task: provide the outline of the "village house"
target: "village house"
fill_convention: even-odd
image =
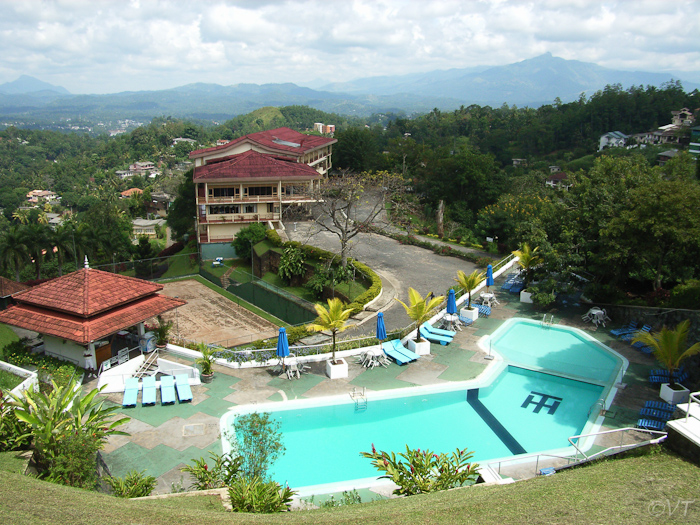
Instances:
[[[59,200],[60,198],[57,193],[51,191],[45,190],[31,190],[26,196],[28,202],[35,204],[39,203],[41,201],[49,202],[53,202]]]

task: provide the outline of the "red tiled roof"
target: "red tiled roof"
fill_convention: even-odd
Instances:
[[[308,180],[315,179],[323,177],[315,169],[305,164],[276,159],[276,158],[250,150],[243,153],[217,160],[205,165],[195,168],[193,179],[196,181],[200,180],[227,179],[272,179],[277,180],[281,179]]]
[[[243,136],[224,145],[192,151],[189,156],[190,159],[207,156],[207,154],[219,151],[224,151],[242,142],[247,141],[256,143],[264,147],[294,154],[296,156],[300,156],[304,153],[323,146],[336,143],[337,139],[312,135],[306,135],[298,132],[287,127],[282,127],[271,130],[263,131]]]
[[[121,191],[121,195],[125,197],[129,197],[135,193],[142,194],[143,190],[139,188],[131,188],[122,192]]]
[[[26,290],[31,287],[6,278],[1,276],[0,277],[0,297],[6,297],[22,291]]]
[[[14,298],[19,303],[45,308],[83,317],[89,317],[147,296],[163,289],[162,285],[147,281],[93,269],[81,269],[77,271],[41,284],[26,291],[18,293]]]
[[[0,322],[79,343],[85,345],[150,318],[186,304],[186,301],[157,294],[147,297],[88,318],[81,317],[25,304],[10,307],[0,313]]]

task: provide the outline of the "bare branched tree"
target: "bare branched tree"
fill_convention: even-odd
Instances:
[[[350,241],[360,233],[368,231],[370,226],[385,227],[389,220],[386,213],[386,206],[400,202],[398,198],[405,192],[405,182],[401,176],[384,171],[355,173],[348,171],[344,171],[337,175],[332,176],[322,183],[315,197],[318,203],[315,207],[316,215],[316,222],[322,231],[327,231],[338,237],[341,247],[340,252],[341,264],[346,267]]]

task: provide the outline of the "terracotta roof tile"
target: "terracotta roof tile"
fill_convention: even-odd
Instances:
[[[246,135],[220,146],[192,151],[189,156],[190,159],[206,156],[207,154],[228,149],[242,142],[247,141],[253,142],[265,147],[282,151],[300,156],[304,153],[323,146],[336,143],[337,139],[312,135],[306,135],[286,127],[282,127],[271,130],[268,130]]]
[[[14,297],[17,302],[63,312],[84,317],[89,317],[110,309],[152,294],[163,289],[162,285],[147,281],[93,269],[81,269],[77,271],[41,284],[26,291],[18,293]]]
[[[267,155],[251,150],[232,156],[195,168],[194,177],[195,181],[206,179],[210,180],[215,179],[285,179],[306,180],[317,179],[322,177],[315,169],[305,164],[276,159]]]
[[[31,287],[0,276],[0,297],[5,297],[10,296],[16,293],[29,289]]]
[[[92,341],[98,340],[116,332],[183,305],[186,301],[157,294],[150,296],[92,317],[88,319],[65,313],[47,310],[34,306],[22,304],[10,307],[0,313],[0,322],[79,343],[85,345]]]

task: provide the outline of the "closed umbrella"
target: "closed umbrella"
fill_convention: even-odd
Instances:
[[[487,292],[489,291],[489,287],[494,285],[493,271],[493,267],[490,263],[487,267],[486,274],[486,280]]]
[[[450,289],[449,292],[447,301],[446,314],[453,315],[457,314],[456,298],[454,289]]]
[[[282,365],[284,369],[284,358],[290,355],[288,340],[285,327],[281,327],[279,330],[276,355],[282,359]]]
[[[377,316],[377,327],[376,336],[378,340],[382,341],[387,338],[386,329],[382,312],[379,312]]]

